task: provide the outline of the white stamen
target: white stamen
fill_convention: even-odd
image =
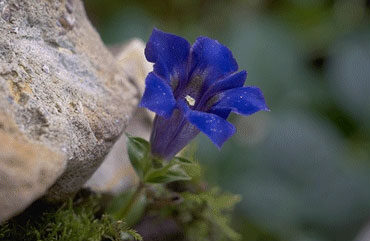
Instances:
[[[188,94],[185,98],[187,102],[190,106],[194,106],[195,104],[195,99],[193,98],[189,95]]]

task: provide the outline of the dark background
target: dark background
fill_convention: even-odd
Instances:
[[[200,146],[198,156],[205,168],[209,182],[218,185],[229,191],[242,194],[243,200],[237,207],[233,227],[243,234],[243,241],[277,240],[282,241],[344,241],[353,240],[370,219],[370,1],[362,0],[176,0],[138,0],[134,1],[114,0],[85,0],[87,13],[107,45],[121,43],[135,37],[147,40],[153,27],[182,36],[192,42],[201,34],[218,40],[231,49],[241,68],[248,71],[247,85],[257,85],[263,90],[268,104],[272,111],[247,117],[232,116],[231,121],[238,127],[238,133],[219,151],[202,135],[197,140]]]

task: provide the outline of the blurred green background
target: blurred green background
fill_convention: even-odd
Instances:
[[[359,235],[370,219],[370,0],[360,0],[145,0],[85,0],[87,13],[107,45],[121,43],[135,37],[147,40],[153,27],[182,36],[192,42],[201,34],[218,40],[231,49],[241,68],[248,71],[247,85],[256,85],[261,88],[272,111],[242,118],[232,116],[231,120],[238,128],[238,133],[219,151],[203,136],[198,137],[199,149],[198,158],[205,166],[209,182],[218,185],[229,191],[242,194],[244,200],[236,207],[234,228],[242,233],[244,241],[270,240],[283,241],[337,241],[360,240]]]

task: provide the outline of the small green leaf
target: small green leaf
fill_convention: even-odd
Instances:
[[[174,160],[182,163],[189,164],[193,164],[193,162],[192,161],[182,157],[175,157]]]
[[[132,226],[136,224],[144,214],[147,203],[147,201],[146,196],[142,193],[140,193],[140,194],[136,200],[130,207],[129,212],[125,213],[124,218],[125,222],[128,226]],[[128,206],[130,201],[133,197],[135,190],[129,190],[125,192],[124,192],[117,196],[112,199],[106,209],[108,213],[117,219],[122,219],[122,213],[119,212],[123,209],[121,208],[124,207]]]
[[[186,180],[190,180],[191,178],[184,169],[182,165],[176,164],[170,167],[167,174],[173,178],[171,179],[177,179],[172,181]]]
[[[199,163],[198,163],[195,161],[187,158],[181,157],[176,157],[173,159],[173,163],[174,162],[181,164],[182,168],[187,174],[189,176],[194,180],[195,179],[199,179],[201,176],[201,169]]]
[[[148,183],[166,183],[183,180],[190,180],[191,178],[182,167],[181,165],[173,162],[174,163],[169,163],[169,164],[162,168],[152,169],[145,178],[145,182]]]
[[[198,193],[185,192],[181,195],[184,201],[178,207],[180,222],[182,222],[189,240],[200,240],[209,240],[209,234],[212,233],[212,236],[220,237],[216,240],[231,240],[236,241],[241,239],[241,236],[231,228],[231,212],[236,203],[240,201],[241,199],[240,195],[235,195],[221,192],[218,188],[211,188],[213,189]],[[202,230],[198,228],[202,226]]]
[[[144,176],[145,171],[148,167],[150,164],[150,158],[148,158],[149,153],[150,149],[150,144],[145,140],[141,138],[137,137],[133,137],[127,134],[127,148],[130,161],[140,178]]]

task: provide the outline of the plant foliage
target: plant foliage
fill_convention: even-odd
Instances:
[[[99,209],[99,200],[95,197],[89,197],[88,200],[78,204],[74,204],[71,199],[58,209],[53,209],[45,211],[40,215],[35,217],[31,215],[21,218],[24,220],[19,220],[19,218],[15,218],[0,226],[0,240],[5,241],[82,241],[95,241],[106,240],[117,241],[142,240],[139,234],[127,227],[123,221],[115,219],[111,216],[104,214],[97,217]]]

